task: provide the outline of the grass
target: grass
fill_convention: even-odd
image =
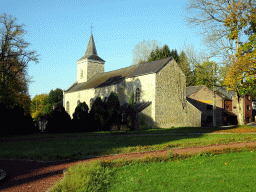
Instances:
[[[130,136],[119,137],[86,138],[53,139],[49,140],[35,140],[16,142],[0,143],[1,152],[0,154],[0,158],[20,158],[37,159],[46,160],[69,159],[81,159],[90,156],[99,156],[122,153],[126,153],[146,151],[160,150],[181,147],[186,147],[206,145],[218,144],[242,141],[251,141],[256,140],[255,134],[205,134],[203,135],[184,135],[186,136],[177,135],[141,136],[128,137]]]
[[[131,160],[103,161],[105,162],[96,161],[69,168],[66,179],[56,184],[53,191],[143,191],[145,187],[145,191],[168,191],[172,189],[183,191],[204,191],[209,188],[213,191],[218,191],[222,190],[229,191],[234,189],[242,191],[251,190],[252,186],[256,184],[255,177],[255,165],[250,162],[255,160],[255,156],[248,156],[256,153],[256,148],[245,148],[255,153],[244,152],[243,158],[238,158],[242,153],[227,154],[225,161],[230,167],[223,165],[224,159],[223,153],[229,153],[233,150],[212,151],[195,156],[191,154],[179,155],[170,155],[166,157],[145,158],[136,160]],[[0,138],[0,158],[23,158],[48,160],[67,159],[81,159],[90,156],[97,156],[115,154],[168,149],[180,147],[188,147],[219,144],[243,141],[252,141],[256,140],[255,134],[248,134],[256,132],[256,128],[248,126],[237,126],[230,128],[184,128],[156,129],[142,130],[130,132],[115,131],[107,132],[56,134],[37,134],[25,136],[4,137]],[[124,133],[124,137],[78,138],[71,138],[73,137],[93,135],[115,135]],[[225,132],[230,134],[159,135],[149,135],[153,134],[176,133],[199,133],[220,133]],[[48,140],[28,140],[33,138],[56,138]],[[11,141],[16,138],[23,139],[23,141]],[[233,159],[237,159],[235,165]],[[223,155],[217,156],[218,152]],[[138,136],[131,136],[136,133]],[[240,149],[234,152],[241,152]],[[231,174],[235,174],[232,179]],[[244,174],[248,171],[249,175]],[[61,137],[67,137],[62,140]],[[164,164],[160,162],[169,162]],[[192,162],[188,159],[192,158]]]
[[[7,140],[16,139],[25,139],[23,140],[34,138],[42,139],[43,138],[51,138],[70,137],[74,137],[91,136],[114,135],[118,135],[122,134],[126,135],[141,134],[155,134],[176,133],[227,133],[256,133],[256,127],[255,127],[244,125],[245,126],[224,127],[211,127],[207,128],[197,127],[175,127],[163,129],[164,128],[157,128],[144,130],[130,131],[99,131],[95,132],[73,133],[52,134],[48,133],[40,133],[29,135],[6,136],[2,137],[0,135],[0,141],[3,140],[3,141]]]
[[[246,148],[239,148],[231,149],[227,148],[222,150],[213,150],[198,154],[190,155],[186,154],[173,156],[172,153],[168,156],[138,159],[134,160],[96,161],[92,163],[81,164],[77,166],[70,167],[64,179],[56,184],[52,190],[53,192],[80,191],[153,191],[242,191],[256,191],[256,167],[255,163],[256,157],[256,147],[248,147]]]

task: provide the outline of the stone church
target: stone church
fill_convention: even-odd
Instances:
[[[73,114],[77,105],[81,102],[86,102],[90,111],[93,101],[98,97],[106,101],[112,90],[117,93],[121,107],[127,105],[131,92],[134,92],[135,104],[138,114],[138,119],[143,113],[147,126],[164,128],[190,126],[191,127],[201,127],[201,113],[199,110],[186,100],[186,77],[174,59],[171,57],[135,65],[107,72],[104,72],[105,61],[98,56],[94,40],[92,33],[85,53],[77,62],[77,81],[66,90],[63,93],[63,104],[65,109],[73,119],[72,113]]]

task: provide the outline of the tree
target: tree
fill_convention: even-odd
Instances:
[[[225,21],[225,26],[230,28],[227,38],[236,42],[236,54],[231,55],[230,58],[229,69],[225,78],[225,84],[229,90],[235,90],[238,100],[238,121],[241,126],[245,123],[244,118],[244,110],[243,103],[245,94],[252,92],[255,88],[256,78],[256,52],[255,48],[256,44],[256,37],[255,33],[256,19],[255,2],[250,0],[248,4],[242,2],[234,3],[227,8],[230,12]],[[239,36],[242,32],[246,34],[247,38],[245,42],[239,42]]]
[[[103,130],[104,127],[106,123],[106,116],[107,116],[106,112],[106,108],[105,108],[103,103],[100,97],[97,97],[94,102],[93,101],[92,107],[89,114],[90,114],[91,122],[92,120],[91,125],[94,125],[95,128],[94,131],[98,131]]]
[[[107,122],[108,126],[112,124],[118,124],[118,126],[121,122],[120,107],[120,103],[118,97],[116,93],[111,91],[111,92],[108,98],[107,103],[107,117],[108,115]]]
[[[205,41],[209,48],[213,48],[212,55],[220,55],[225,58],[230,58],[228,64],[229,70],[225,78],[225,85],[230,89],[235,90],[238,100],[238,121],[240,125],[244,125],[243,110],[243,95],[251,89],[250,85],[254,83],[254,78],[252,74],[254,70],[253,65],[255,56],[249,54],[253,49],[255,29],[255,0],[223,0],[219,1],[207,0],[192,0],[187,7],[190,15],[187,19],[188,24],[194,26],[192,25],[200,26],[202,30],[201,34],[205,37]],[[243,80],[246,76],[248,77],[244,83]]]
[[[62,106],[58,106],[60,107],[56,107],[50,115],[50,117],[46,126],[45,132],[48,133],[66,133],[71,132],[73,131],[71,125],[71,120],[70,115],[66,112],[64,107]]]
[[[236,47],[239,43],[239,38],[242,34],[242,33],[237,34],[238,38],[236,39],[228,39],[227,37],[232,29],[225,25],[226,19],[233,13],[229,7],[236,3],[249,4],[250,0],[221,0],[217,1],[211,0],[191,0],[185,7],[188,14],[185,15],[185,20],[188,25],[194,28],[200,27],[199,34],[203,36],[203,41],[210,51],[211,51],[210,56],[220,56],[224,58],[227,58],[236,51]],[[236,13],[236,19],[240,20],[239,17],[242,17],[248,9],[241,9],[237,15]],[[238,23],[237,27],[242,26],[242,23]],[[253,4],[255,4],[254,0],[252,0]],[[234,48],[234,42],[236,46]]]
[[[84,102],[83,103],[79,103],[77,107],[75,108],[75,112],[73,113],[73,117],[72,121],[74,122],[75,129],[79,131],[90,131],[90,128],[85,129],[87,128],[84,127],[88,126],[89,115],[88,113],[89,109],[88,105]],[[90,124],[89,126],[91,126]]]
[[[178,64],[183,72],[186,76],[186,86],[194,86],[195,84],[195,77],[194,70],[193,72],[191,68],[190,67],[190,63],[189,65],[188,59],[185,52],[183,51],[182,50],[179,56],[179,62]]]
[[[135,130],[136,118],[136,111],[134,107],[134,94],[133,90],[130,94],[130,97],[128,102],[127,111],[128,112],[127,119],[128,126],[131,130]]]
[[[54,105],[56,104],[63,99],[63,90],[59,88],[58,88],[54,90],[51,90],[48,96],[48,103],[52,103],[50,104]]]
[[[27,49],[30,44],[23,39],[25,32],[23,28],[24,25],[20,25],[16,24],[16,18],[12,18],[12,16],[8,16],[4,13],[0,18],[0,26],[1,24],[0,33],[0,93],[0,100],[9,101],[11,102],[5,102],[5,103],[13,106],[17,104],[16,100],[19,96],[19,94],[27,94],[27,84],[29,81],[28,77],[27,72],[28,63],[32,61],[38,63],[38,56],[35,51],[28,51]]]
[[[139,63],[147,62],[148,57],[149,57],[151,52],[156,49],[157,45],[159,48],[161,45],[162,44],[158,41],[154,40],[149,40],[147,41],[143,40],[143,41],[139,43],[134,47],[133,52],[133,61],[132,65],[135,65]]]
[[[172,56],[174,60],[178,63],[179,63],[179,56],[176,49],[175,49],[171,51],[170,56]]]
[[[49,103],[47,103],[48,94],[39,94],[41,95],[37,95],[32,99],[31,106],[31,115],[34,120],[35,121],[39,121],[42,116],[49,115],[53,111],[49,110],[52,109],[52,105],[51,107]]]
[[[201,64],[201,65],[199,64],[196,69],[195,72],[195,81],[196,85],[204,85],[210,88],[213,88],[213,85],[220,85],[216,83],[218,79],[216,75],[214,77],[213,71],[214,69],[217,73],[218,71],[218,66],[216,62],[210,61],[206,61]],[[213,66],[215,66],[215,70],[214,68]]]
[[[151,52],[146,61],[143,62],[147,62],[161,59],[168,57],[169,57],[173,54],[174,55],[176,54],[172,52],[174,51],[170,52],[170,51],[168,46],[166,45],[164,45],[163,48],[159,48],[158,45],[155,49],[154,48]],[[176,52],[177,54],[177,51]]]

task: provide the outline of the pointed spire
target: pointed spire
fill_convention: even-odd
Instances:
[[[97,55],[96,47],[94,41],[92,33],[86,50],[85,55],[85,56],[89,57],[87,56],[96,55]]]
[[[86,51],[84,56],[77,61],[79,61],[87,58],[88,59],[96,60],[101,62],[105,62],[104,60],[100,58],[97,54],[97,52],[93,37],[92,32],[91,30],[91,34],[90,39],[88,43]],[[92,29],[92,26],[91,27]]]

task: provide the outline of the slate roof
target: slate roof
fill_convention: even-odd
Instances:
[[[233,91],[226,91],[226,88],[224,86],[220,87],[217,86],[215,90],[216,90],[216,94],[217,94],[224,99],[232,99],[233,96],[235,96],[235,92]],[[186,97],[188,97],[205,87],[207,86],[204,85],[200,85],[198,86],[194,86],[186,87]],[[208,89],[212,91],[212,89]]]
[[[200,85],[198,86],[192,86],[186,87],[186,97],[188,97],[193,94],[195,93],[204,87],[204,85]]]
[[[162,69],[168,62],[172,60],[172,57],[162,59],[153,61],[135,65],[108,72],[98,74],[94,76],[86,82],[80,83],[75,82],[75,83],[64,92],[69,93],[70,93],[87,89],[94,88],[107,87],[105,86],[115,85],[119,83],[125,79],[125,78],[129,78],[153,73],[156,73]]]
[[[94,41],[92,33],[90,39],[91,40],[89,40],[86,51],[84,56],[77,61],[82,60],[86,58],[88,59],[101,61],[106,62],[98,56],[97,53],[96,47]]]
[[[226,91],[228,90],[223,86],[221,87],[216,87],[216,91],[220,94],[221,94],[225,97],[229,99],[232,99],[232,97],[236,96],[235,92],[231,90],[230,91]]]

